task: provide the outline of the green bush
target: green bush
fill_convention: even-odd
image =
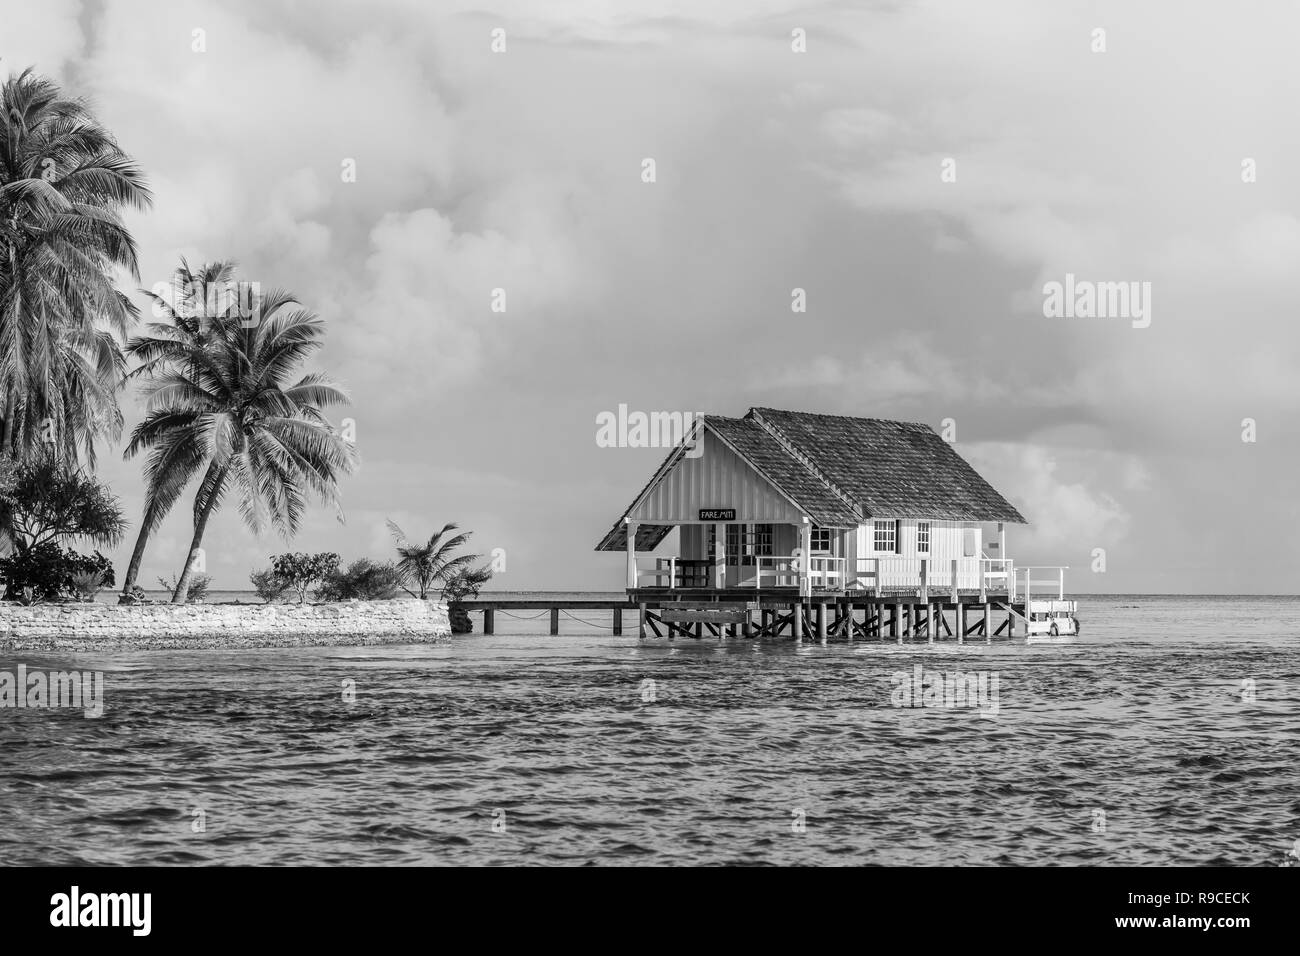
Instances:
[[[361,558],[354,561],[345,569],[337,569],[327,574],[315,593],[319,601],[371,600],[386,600],[397,596],[400,584],[400,574],[392,563],[379,563],[367,558]]]

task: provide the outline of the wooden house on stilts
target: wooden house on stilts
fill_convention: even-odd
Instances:
[[[1076,634],[1075,603],[1064,599],[1064,568],[1017,567],[1007,551],[1006,526],[1025,522],[1024,517],[931,428],[923,424],[754,408],[741,418],[701,415],[684,442],[676,446],[596,549],[625,553],[629,600],[640,607],[641,629],[664,635],[732,632],[904,639],[1013,636],[1017,631],[1044,638]],[[675,529],[678,533],[676,554],[654,553]]]

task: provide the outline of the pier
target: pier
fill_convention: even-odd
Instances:
[[[482,613],[482,634],[495,634],[496,612],[518,616],[531,611],[548,618],[549,635],[558,635],[565,617],[589,625],[600,623],[594,619],[607,613],[611,635],[624,635],[625,623],[634,622],[640,639],[731,638],[837,641],[952,642],[1008,640],[1027,636],[1030,631],[1025,602],[1015,603],[1003,597],[981,601],[977,595],[959,596],[956,600],[900,595],[880,597],[839,594],[815,595],[810,598],[770,593],[755,596],[752,591],[738,594],[721,592],[708,595],[634,595],[625,600],[546,599],[494,599],[487,595],[461,602],[463,610]]]

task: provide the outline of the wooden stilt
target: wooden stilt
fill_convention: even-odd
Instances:
[[[991,604],[985,603],[983,607],[983,631],[986,644],[991,644],[992,631],[991,622]]]
[[[489,635],[494,633],[494,617],[495,613],[494,609],[485,609],[483,612],[483,634]]]
[[[793,637],[796,642],[800,642],[802,638],[802,601],[792,603],[792,619]]]
[[[891,621],[891,636],[897,637],[897,643],[902,645],[905,631],[905,623],[903,619],[904,607],[902,604],[894,604],[894,612]]]
[[[965,620],[964,605],[959,602],[955,606],[954,614],[955,618],[957,641],[959,645],[964,643],[965,632],[964,627]]]
[[[559,631],[559,608],[552,608],[550,612],[550,635],[558,635]]]
[[[824,601],[817,605],[817,618],[816,622],[817,630],[817,637],[822,644],[826,643],[827,635],[827,606]]]
[[[935,639],[935,616],[937,609],[937,605],[929,604],[925,604],[926,627],[927,643],[933,644]]]
[[[639,620],[639,639],[645,640],[646,636],[646,604],[641,602],[638,606]]]
[[[612,632],[614,636],[621,636],[623,632],[622,615],[622,608],[616,607],[613,609]]]

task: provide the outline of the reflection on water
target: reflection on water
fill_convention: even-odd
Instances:
[[[1281,864],[1300,833],[1300,600],[1083,598],[1084,636],[1074,646],[833,644],[618,639],[569,620],[561,637],[538,635],[546,624],[498,618],[498,635],[459,637],[453,645],[4,657],[0,668],[101,669],[106,677],[106,715],[95,721],[72,711],[0,710],[0,859],[10,863],[522,863]],[[890,697],[919,663],[924,672],[996,676],[997,715],[980,717],[975,707],[894,707]],[[355,702],[344,702],[344,681],[355,681]]]

